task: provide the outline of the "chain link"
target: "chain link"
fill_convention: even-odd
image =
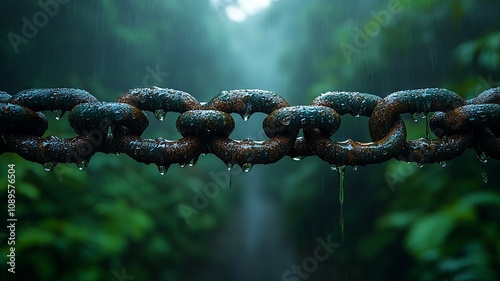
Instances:
[[[320,95],[308,106],[290,106],[287,101],[273,92],[260,90],[240,90],[224,91],[206,103],[201,103],[189,94],[181,91],[153,87],[132,89],[126,92],[114,102],[101,102],[84,90],[67,88],[35,89],[24,90],[12,96],[0,90],[0,153],[13,152],[30,161],[43,164],[46,170],[52,170],[57,163],[75,163],[83,171],[95,153],[124,153],[137,161],[147,164],[154,163],[163,175],[171,164],[194,165],[201,154],[212,153],[224,162],[229,169],[238,164],[245,171],[249,171],[254,164],[270,164],[278,161],[287,155],[297,160],[309,156],[316,155],[334,168],[347,165],[355,166],[382,163],[393,158],[420,164],[448,161],[459,156],[467,149],[473,148],[478,154],[500,159],[500,88],[493,88],[468,101],[446,89],[425,89],[400,91],[383,98],[370,94],[354,92],[328,92]],[[149,121],[144,111],[152,112],[160,122],[169,111],[181,114],[176,121],[176,129],[183,136],[180,140],[146,139],[140,137],[148,126]],[[369,117],[369,131],[372,142],[364,143],[352,140],[336,141],[331,139],[340,127],[342,114]],[[261,126],[269,139],[262,141],[229,139],[235,125],[232,113],[238,114],[246,121],[255,112],[267,114]],[[42,111],[52,111],[58,120],[68,111],[68,122],[77,135],[73,138],[43,137],[48,128],[48,122]],[[406,127],[401,115],[406,113],[426,117],[427,130],[426,137],[408,141]],[[438,139],[430,139],[430,132],[434,133]],[[303,130],[304,137],[299,137],[299,131]]]

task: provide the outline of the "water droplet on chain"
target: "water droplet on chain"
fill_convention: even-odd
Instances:
[[[60,110],[53,110],[52,112],[55,117],[56,120],[60,120],[63,115],[64,115],[64,111]]]
[[[488,158],[489,158],[483,150],[482,152],[478,153],[477,154],[478,160],[482,163],[484,164],[488,162]]]
[[[166,173],[168,169],[168,166],[160,165],[158,165],[158,170],[160,174],[160,175],[164,176]]]
[[[89,162],[87,160],[83,160],[78,164],[77,165],[78,169],[81,171],[86,170],[88,166]]]
[[[193,158],[193,159],[189,161],[188,166],[191,167],[195,166],[198,160],[198,158]]]
[[[157,120],[158,119],[159,121],[163,121],[166,114],[165,110],[161,109],[158,109],[154,111],[154,114]]]
[[[250,117],[250,114],[248,113],[244,113],[241,115],[243,120],[246,121],[248,121]]]
[[[291,116],[288,116],[284,118],[281,120],[281,122],[284,126],[288,126],[291,122]]]
[[[244,163],[242,166],[243,171],[246,173],[247,173],[252,169],[253,165],[252,163]]]
[[[108,129],[107,138],[113,138],[113,131],[111,126],[109,126]]]
[[[419,121],[418,120],[418,113],[413,113],[412,116],[412,120],[415,122]]]
[[[52,162],[47,162],[43,164],[45,171],[50,172],[52,172],[54,169],[56,165],[56,163]]]

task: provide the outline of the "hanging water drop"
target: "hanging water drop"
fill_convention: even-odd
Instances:
[[[228,171],[231,171],[233,169],[234,165],[235,164],[229,163],[227,163],[226,166]]]
[[[113,138],[113,130],[111,126],[109,126],[108,129],[107,138]]]
[[[359,170],[358,169],[358,167],[359,166],[356,165],[352,166],[352,169],[355,171]]]
[[[339,198],[340,208],[339,223],[341,231],[342,241],[344,240],[344,219],[343,215],[344,195],[344,187],[345,167],[347,166],[340,166],[336,169],[338,170],[339,180]]]
[[[413,113],[412,116],[412,120],[415,122],[419,121],[418,120],[418,113]]]
[[[89,162],[87,160],[83,160],[78,164],[77,165],[78,169],[81,171],[86,170],[88,166]]]
[[[56,163],[52,162],[47,162],[43,164],[45,171],[50,172],[52,172],[54,169],[56,165]]]
[[[183,162],[185,163],[179,163],[179,164],[181,168],[185,168],[187,165],[187,163]]]
[[[160,165],[158,165],[158,170],[160,174],[160,175],[164,176],[166,173],[168,169],[168,166]]]
[[[53,110],[52,112],[54,115],[56,120],[60,120],[63,115],[64,115],[64,111],[60,110]]]
[[[330,164],[330,167],[332,171],[337,171],[338,170],[338,166],[335,164]]]
[[[484,151],[483,151],[479,153],[477,153],[478,160],[482,163],[484,164],[487,163],[489,157],[488,157]]]
[[[440,160],[439,165],[443,168],[447,165],[447,161],[441,161]]]
[[[301,156],[296,156],[292,158],[294,161],[299,161],[303,159],[305,157]]]
[[[193,158],[193,159],[189,161],[188,166],[191,167],[195,166],[198,160],[198,158]]]
[[[154,114],[157,120],[158,119],[159,121],[163,121],[166,114],[165,110],[161,109],[158,109],[154,111]]]
[[[424,167],[424,163],[422,162],[417,162],[417,164],[419,168],[423,168]]]
[[[241,114],[241,116],[244,121],[248,121],[250,117],[250,114],[248,112],[244,112],[246,113]]]
[[[246,173],[247,173],[252,169],[253,165],[252,163],[244,163],[242,166],[243,171]]]

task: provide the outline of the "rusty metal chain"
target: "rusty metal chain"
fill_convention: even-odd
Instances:
[[[178,90],[151,87],[132,89],[125,93],[114,102],[100,102],[88,92],[78,89],[61,88],[24,90],[12,96],[0,90],[0,154],[13,152],[30,161],[43,164],[48,171],[53,170],[57,163],[75,163],[81,170],[85,169],[94,153],[124,153],[139,162],[157,165],[161,174],[165,174],[171,164],[194,165],[201,154],[212,153],[224,162],[230,170],[235,164],[248,172],[254,164],[268,164],[276,162],[286,156],[296,159],[316,155],[334,168],[347,165],[355,166],[382,163],[393,158],[420,164],[448,161],[460,155],[467,149],[473,148],[483,160],[486,155],[500,160],[500,88],[489,89],[472,100],[465,100],[457,94],[445,89],[425,89],[401,91],[391,94],[384,98],[369,94],[354,92],[329,92],[321,94],[309,106],[290,106],[287,101],[273,92],[260,90],[240,90],[224,91],[206,103],[201,103],[189,94]],[[369,131],[372,142],[364,143],[352,140],[336,141],[330,139],[340,127],[341,115],[369,116]],[[264,141],[235,140],[228,138],[236,126],[231,113],[238,113],[245,121],[255,112],[268,114],[263,123],[263,130],[269,139]],[[177,130],[182,136],[180,140],[146,139],[140,137],[150,123],[144,111],[151,111],[161,122],[168,111],[180,113],[176,123]],[[43,137],[48,128],[48,121],[42,111],[52,111],[58,120],[68,111],[68,122],[77,135],[73,138]],[[427,117],[427,137],[408,141],[406,127],[401,115],[407,113]],[[430,139],[430,132],[434,133],[437,139]],[[304,137],[297,137],[302,129]]]

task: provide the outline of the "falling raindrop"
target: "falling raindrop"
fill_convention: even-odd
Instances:
[[[81,171],[86,170],[88,166],[89,162],[87,160],[83,160],[78,164],[77,165],[78,169]]]
[[[54,115],[56,120],[60,120],[62,116],[63,116],[65,112],[61,110],[53,110],[52,112]]]
[[[50,172],[52,172],[54,169],[56,165],[56,163],[52,162],[47,162],[43,164],[45,171]]]
[[[154,114],[157,120],[158,119],[159,121],[163,121],[166,114],[165,110],[161,109],[158,109],[154,111]]]
[[[488,178],[484,165],[482,167],[482,180],[485,184],[486,183],[488,182]]]
[[[347,166],[339,166],[337,169],[339,177],[339,198],[340,208],[339,223],[341,231],[342,241],[344,240],[344,219],[343,215],[344,195],[344,187],[345,167]]]
[[[162,176],[165,175],[168,169],[168,166],[162,165],[158,165],[158,170],[161,176],[162,174]]]
[[[247,173],[252,169],[253,165],[252,163],[244,163],[242,166],[243,171],[246,173]]]

